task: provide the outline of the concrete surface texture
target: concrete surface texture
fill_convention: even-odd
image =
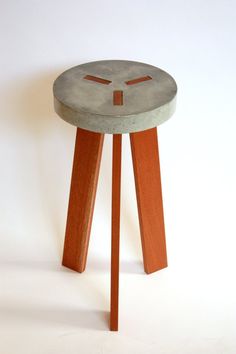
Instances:
[[[173,113],[175,109],[175,100],[177,89],[174,79],[166,72],[152,65],[134,61],[122,60],[103,60],[81,64],[66,71],[59,76],[56,80],[53,88],[55,100],[55,110],[63,119],[72,124],[81,128],[97,132],[108,133],[125,133],[141,131],[159,125],[168,119]],[[122,93],[122,102],[115,102],[114,96],[117,91]]]

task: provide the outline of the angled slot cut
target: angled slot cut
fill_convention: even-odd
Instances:
[[[150,80],[153,78],[149,76],[145,76],[143,77],[135,78],[135,79],[124,82],[128,85],[132,85],[137,84],[141,82],[148,81],[146,80]]]
[[[117,91],[113,91],[113,105],[123,105],[123,91],[115,90]]]
[[[84,78],[84,79],[92,81],[103,84],[108,85],[113,81],[108,80],[98,77],[90,75],[86,75]]]

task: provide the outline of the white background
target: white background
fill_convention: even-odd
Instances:
[[[0,79],[0,163],[1,167],[0,200],[0,354],[84,354],[129,353],[234,354],[236,350],[236,290],[235,281],[236,259],[236,201],[236,142],[235,125],[236,59],[236,2],[228,0],[165,1],[115,0],[47,0],[2,0],[0,12],[0,54],[1,66]],[[167,71],[176,79],[178,86],[178,104],[175,116],[159,128],[159,139],[169,268],[148,276],[143,273],[140,239],[128,134],[123,136],[121,242],[120,311],[120,329],[118,333],[108,332],[110,274],[111,139],[111,135],[106,135],[86,272],[80,275],[60,266],[64,235],[75,135],[75,128],[61,120],[53,111],[52,83],[60,73],[71,66],[99,59],[124,59],[142,61],[159,67]]]

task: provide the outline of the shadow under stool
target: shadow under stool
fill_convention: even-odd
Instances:
[[[64,246],[63,265],[78,272],[85,270],[96,191],[103,144],[104,134],[113,134],[112,177],[112,213],[111,276],[110,329],[114,331],[118,330],[119,255],[120,215],[121,162],[122,134],[129,132],[131,147],[141,236],[144,268],[147,274],[167,267],[167,260],[162,197],[157,131],[156,127],[168,119],[174,113],[177,88],[175,81],[168,73],[154,66],[139,62],[122,60],[103,60],[91,62],[76,66],[62,73],[56,80],[53,85],[55,110],[61,118],[77,127],[73,166]]]

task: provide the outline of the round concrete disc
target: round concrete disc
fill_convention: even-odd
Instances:
[[[141,131],[157,126],[167,120],[173,113],[175,109],[175,105],[177,88],[175,81],[168,73],[154,66],[139,62],[122,60],[103,60],[91,62],[76,66],[64,72],[55,80],[53,88],[55,110],[62,119],[78,127],[88,130],[96,132],[117,134]]]

